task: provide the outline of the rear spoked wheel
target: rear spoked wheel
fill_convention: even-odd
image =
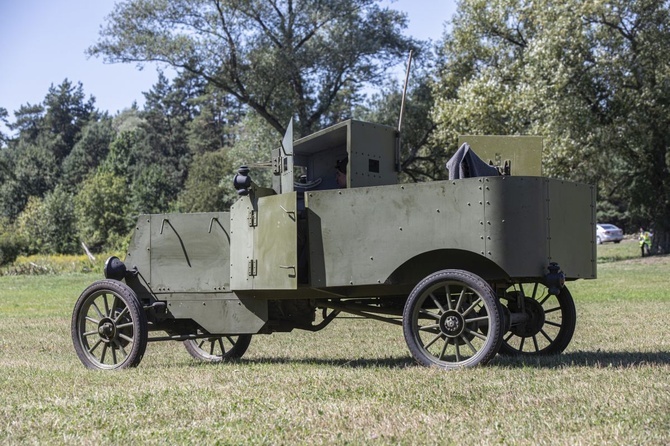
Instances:
[[[474,366],[487,363],[497,354],[502,338],[501,308],[492,288],[480,277],[463,270],[444,270],[429,275],[416,286],[409,296],[403,312],[403,331],[406,342],[412,355],[419,364],[450,369]]]
[[[146,315],[134,291],[122,282],[111,280],[101,280],[92,284],[81,294],[74,307],[71,324],[71,334],[76,353],[81,361],[88,369],[120,369],[137,366],[143,357],[148,340],[148,329]]]
[[[505,292],[506,305],[510,313],[521,313],[526,315],[526,321],[511,326],[509,331],[503,335],[503,342],[500,349],[500,354],[519,355],[544,355],[557,354],[563,352],[570,342],[574,333],[576,322],[576,313],[574,301],[567,287],[563,287],[558,295],[550,295],[546,286],[540,283],[515,284]]]
[[[184,346],[191,356],[198,360],[206,362],[223,362],[229,360],[241,358],[246,351],[250,343],[252,335],[226,335],[224,336],[216,336],[200,339],[188,340],[184,341]]]

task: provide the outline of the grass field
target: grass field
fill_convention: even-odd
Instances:
[[[293,332],[254,337],[246,356],[239,362],[215,365],[196,363],[179,343],[150,343],[140,367],[115,373],[85,370],[75,355],[69,333],[71,310],[81,290],[100,276],[93,274],[0,277],[0,444],[493,444],[605,444],[670,445],[670,256],[639,259],[635,242],[599,246],[598,280],[569,283],[577,307],[578,321],[573,341],[562,356],[527,360],[498,356],[486,367],[448,372],[419,367],[411,359],[399,327],[368,320],[342,318],[318,333]]]

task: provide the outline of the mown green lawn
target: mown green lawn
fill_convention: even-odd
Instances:
[[[668,445],[670,441],[670,256],[640,259],[635,242],[599,246],[598,280],[569,283],[577,305],[578,321],[573,341],[562,356],[525,360],[499,356],[485,367],[447,372],[414,365],[403,339],[401,328],[370,320],[340,319],[318,333],[295,332],[256,336],[242,361],[220,365],[198,364],[179,343],[151,343],[139,368],[117,372],[98,372],[85,369],[74,354],[69,332],[71,309],[80,292],[99,276],[91,274],[51,276],[0,276],[0,444],[507,444],[635,444]]]

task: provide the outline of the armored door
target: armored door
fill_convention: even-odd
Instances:
[[[297,222],[296,193],[290,193],[256,198],[244,197],[231,208],[231,286],[233,290],[267,290],[271,289],[288,290],[297,288]]]

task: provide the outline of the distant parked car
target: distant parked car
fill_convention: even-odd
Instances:
[[[623,238],[623,230],[612,224],[597,224],[596,235],[596,240],[597,244],[608,242],[620,243]]]

